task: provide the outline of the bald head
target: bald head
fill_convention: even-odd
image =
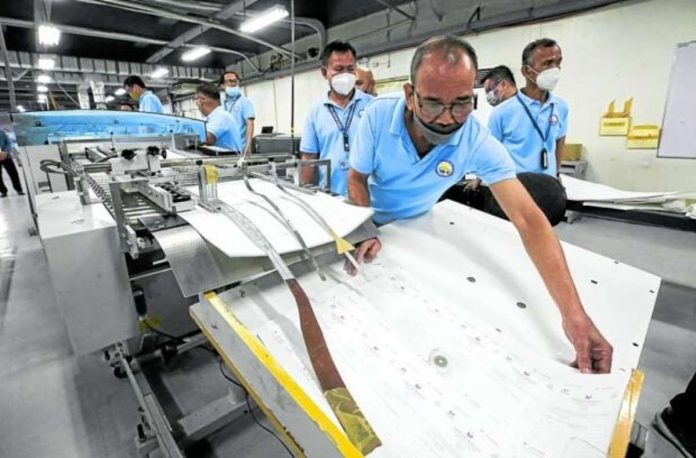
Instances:
[[[454,69],[458,69],[469,72],[473,69],[475,75],[478,66],[476,53],[472,46],[464,39],[451,35],[434,37],[426,41],[417,48],[412,59],[410,73],[411,82],[415,87],[417,80],[419,70],[425,63],[430,67],[436,66],[441,68],[438,72],[442,72]]]
[[[375,95],[375,80],[372,71],[362,67],[356,67],[356,87],[366,94]]]

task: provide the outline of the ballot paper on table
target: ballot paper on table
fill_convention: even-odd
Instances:
[[[451,457],[592,458],[606,455],[631,369],[637,365],[660,283],[659,277],[565,243],[563,248],[585,309],[615,349],[612,375],[583,375],[567,365],[576,354],[562,331],[560,315],[510,223],[446,200],[426,215],[381,227],[384,248],[375,262],[364,266],[360,277],[347,277],[340,262],[325,267],[326,282],[311,273],[299,277],[314,306],[329,348],[346,384],[383,443],[369,457]],[[294,303],[286,288],[269,279],[223,293],[220,297],[234,307],[235,316],[247,327],[329,418],[338,423],[322,395],[307,356]]]
[[[242,213],[256,225],[280,254],[298,251],[302,248],[291,232],[285,227],[275,210],[262,198],[251,193],[246,187],[243,181],[221,183],[217,185],[218,198]],[[180,214],[200,235],[230,257],[252,257],[265,256],[265,252],[255,245],[234,222],[221,213],[208,211],[200,206],[194,209]],[[332,229],[341,237],[347,236],[371,217],[373,212],[369,208],[356,206],[348,203],[341,197],[333,197],[322,192],[311,193],[289,190],[290,193],[303,200],[321,215]],[[334,241],[324,228],[303,208],[274,184],[258,179],[251,179],[250,183],[255,191],[267,195],[281,210],[299,232],[309,248],[320,246]],[[198,195],[198,187],[189,187],[189,191]]]

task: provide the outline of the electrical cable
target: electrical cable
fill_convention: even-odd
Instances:
[[[158,335],[170,339],[161,346],[165,346],[171,342],[173,342],[179,345],[186,343],[184,339],[185,335],[183,336],[175,336],[152,326],[145,320],[141,320],[149,330]],[[200,345],[191,348],[194,349],[201,349],[213,354],[213,355],[218,356],[217,352],[215,350],[204,345]]]
[[[219,360],[219,369],[223,377],[230,382],[244,391],[246,405],[249,412],[253,420],[258,426],[271,435],[285,448],[290,457],[294,458],[294,455],[290,449],[280,438],[277,434],[270,429],[263,425],[256,416],[253,411],[252,407],[250,403],[250,397],[248,392],[244,386],[225,373],[223,365],[223,361],[221,357]]]

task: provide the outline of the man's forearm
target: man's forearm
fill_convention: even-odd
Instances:
[[[245,144],[245,149],[244,153],[246,157],[251,155],[253,136],[254,136],[254,121],[247,121],[247,127],[245,137],[246,135]]]
[[[563,156],[565,145],[565,137],[562,138],[556,141],[556,149],[555,153],[556,159],[556,172],[557,176],[560,173]]]
[[[370,207],[370,198],[366,180],[364,181],[357,177],[349,177],[348,188],[348,196],[350,201],[355,204],[361,206]],[[354,173],[353,171],[348,173]]]
[[[316,170],[315,172],[315,167],[306,165],[302,165],[300,173],[300,180],[301,180],[300,184],[314,184],[315,180]],[[302,160],[312,160],[317,157],[314,155],[302,154]]]
[[[532,216],[533,221],[526,222],[517,226],[527,252],[540,274],[548,290],[558,307],[564,319],[570,319],[586,315],[582,306],[559,241],[548,222],[539,210],[537,215]]]

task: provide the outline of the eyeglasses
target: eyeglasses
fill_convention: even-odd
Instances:
[[[233,87],[238,85],[239,84],[239,80],[224,80],[224,85],[227,86],[231,86]]]
[[[501,84],[502,84],[503,81],[502,80],[489,85],[489,86],[485,91],[486,94],[494,90]]]
[[[460,119],[466,117],[473,110],[473,98],[449,104],[443,104],[437,101],[423,100],[422,101],[414,87],[413,92],[417,99],[418,104],[424,114],[433,119],[440,117],[448,109],[453,118]]]

